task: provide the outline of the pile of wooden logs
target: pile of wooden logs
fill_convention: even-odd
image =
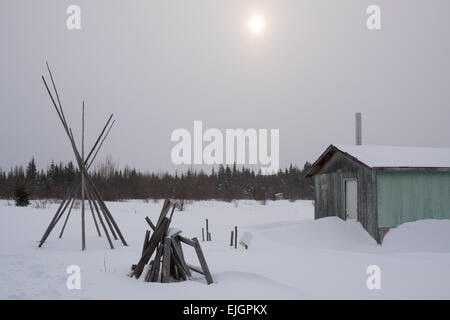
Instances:
[[[144,241],[142,253],[139,262],[131,267],[132,271],[130,275],[139,278],[145,272],[145,282],[159,282],[166,283],[172,281],[184,281],[192,278],[191,271],[204,275],[208,284],[214,283],[197,237],[191,239],[181,236],[182,231],[174,228],[170,228],[170,224],[177,204],[169,200],[165,200],[162,210],[156,225],[147,217],[145,218],[151,229],[146,231]],[[200,264],[200,268],[186,263],[182,247],[182,243],[186,244],[194,248]],[[172,209],[169,217],[167,217],[170,209]]]

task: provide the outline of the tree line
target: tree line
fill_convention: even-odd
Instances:
[[[313,184],[310,178],[305,178],[304,173],[312,165],[308,162],[300,169],[293,165],[273,175],[264,175],[244,167],[221,165],[209,172],[190,170],[180,173],[154,173],[144,172],[128,167],[121,169],[109,157],[89,172],[103,198],[112,201],[127,199],[156,199],[169,198],[198,200],[217,199],[225,200],[240,199],[251,199],[260,200],[275,199],[275,195],[281,193],[284,199],[313,199]],[[8,172],[0,170],[0,198],[11,198],[14,190],[19,185],[24,186],[33,199],[60,198],[64,197],[69,186],[80,180],[80,173],[78,167],[72,162],[58,164],[51,162],[46,169],[38,170],[33,157],[26,167],[18,166],[11,168]]]

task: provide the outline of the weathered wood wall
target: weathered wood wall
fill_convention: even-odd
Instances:
[[[345,204],[345,179],[356,178],[358,187],[358,212],[357,219],[375,240],[380,243],[377,214],[377,202],[376,171],[352,159],[338,150],[332,157],[321,169],[314,177],[315,185],[315,219],[331,216],[337,216],[346,221]]]

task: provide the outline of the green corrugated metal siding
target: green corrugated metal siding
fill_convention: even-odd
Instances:
[[[394,227],[405,222],[414,221],[421,219],[450,219],[450,172],[436,171],[377,171],[377,197],[378,219],[379,227]]]

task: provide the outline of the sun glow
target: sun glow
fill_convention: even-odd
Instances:
[[[264,22],[262,18],[260,16],[256,15],[249,20],[249,24],[250,30],[254,33],[260,33],[263,31],[264,27]]]

